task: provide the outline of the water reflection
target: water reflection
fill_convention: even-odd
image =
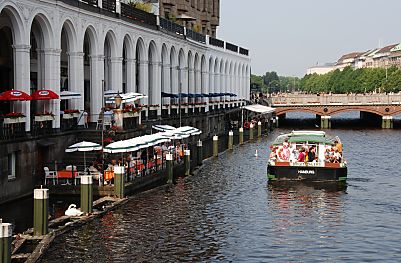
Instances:
[[[80,229],[75,230],[56,240],[41,262],[216,262],[317,262],[321,261],[336,262],[342,261],[353,262],[397,262],[401,256],[399,241],[401,234],[400,215],[401,199],[399,173],[400,159],[387,157],[401,155],[401,143],[397,131],[354,131],[336,130],[335,134],[342,139],[349,166],[348,175],[349,183],[346,188],[330,188],[319,185],[305,185],[267,186],[266,171],[269,144],[276,135],[287,130],[276,130],[272,136],[259,142],[243,146],[206,162],[200,173],[195,176],[178,180],[174,187],[163,187],[135,196],[124,206]],[[383,151],[373,160],[369,159],[372,147]],[[388,143],[394,147],[383,147],[383,137]],[[255,158],[254,153],[257,148],[260,156]]]

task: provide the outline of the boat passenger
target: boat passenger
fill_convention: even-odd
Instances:
[[[334,141],[335,146],[338,150],[338,151],[342,156],[343,149],[342,151],[342,146],[341,142],[340,142],[336,140],[337,141]]]
[[[305,156],[306,158],[305,149],[303,147],[299,150],[298,162],[305,162]]]
[[[308,160],[309,162],[313,162],[315,160],[316,152],[314,145],[313,147],[312,145],[309,149],[308,156]]]
[[[339,150],[335,147],[333,157],[333,162],[336,163],[340,163],[342,158],[340,152],[339,154]]]

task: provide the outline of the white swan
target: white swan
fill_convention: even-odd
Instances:
[[[256,148],[254,156],[257,157],[258,157],[258,150]]]
[[[77,209],[75,204],[71,204],[65,212],[65,215],[68,216],[80,216],[84,213],[79,210],[81,209]]]

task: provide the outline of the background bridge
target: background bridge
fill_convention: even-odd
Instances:
[[[331,116],[339,113],[346,112],[357,111],[361,112],[361,118],[382,117],[382,128],[393,128],[393,117],[401,113],[401,94],[386,94],[382,93],[376,94],[300,94],[286,93],[284,94],[274,95],[269,97],[269,104],[276,109],[277,116],[285,117],[285,114],[291,112],[305,112],[315,114],[321,121],[321,128],[331,128]]]

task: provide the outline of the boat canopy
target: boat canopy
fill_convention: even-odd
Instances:
[[[336,138],[331,137],[327,137],[324,131],[294,131],[290,133],[278,136],[274,142],[273,145],[278,145],[282,144],[286,139],[290,143],[310,143],[308,144],[314,143],[321,144],[334,145],[334,142]]]

